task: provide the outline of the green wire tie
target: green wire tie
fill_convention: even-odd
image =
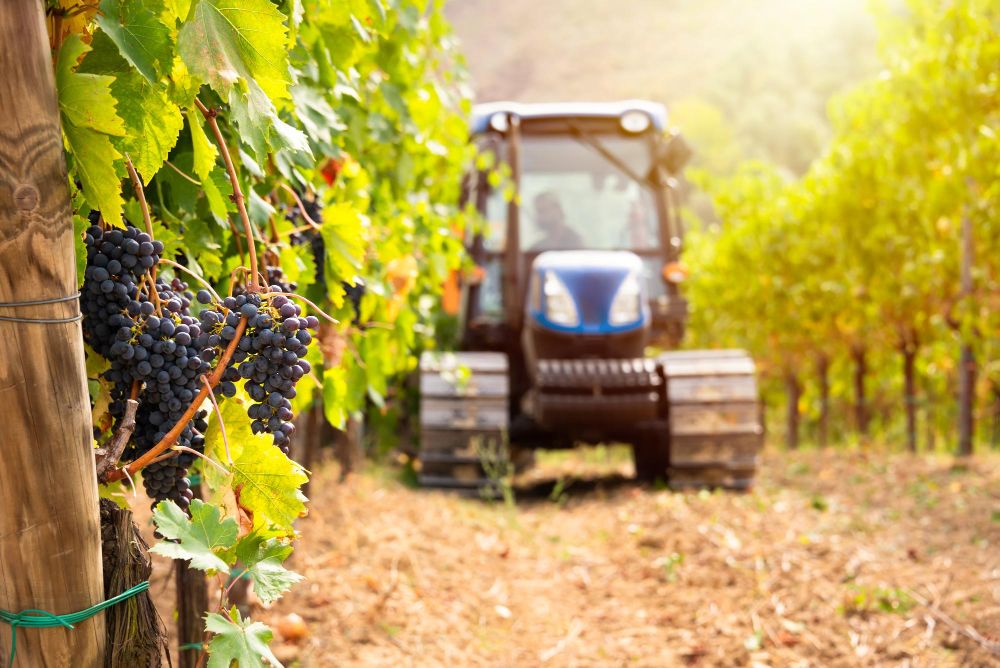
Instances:
[[[198,474],[193,474],[188,476],[189,484],[192,488],[202,482],[201,476]]]
[[[43,610],[27,609],[15,614],[4,610],[0,610],[0,620],[10,625],[12,630],[11,641],[10,665],[13,666],[16,653],[17,628],[53,628],[61,626],[68,629],[73,629],[75,624],[82,622],[115,605],[148,590],[151,585],[148,580],[134,586],[110,599],[104,601],[79,612],[57,615]]]

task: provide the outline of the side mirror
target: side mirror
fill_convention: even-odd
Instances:
[[[657,164],[665,169],[668,174],[673,175],[679,174],[694,154],[694,150],[679,132],[673,132],[665,137],[660,143],[657,152]]]

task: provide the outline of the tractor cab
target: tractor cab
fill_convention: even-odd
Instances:
[[[483,451],[508,453],[513,449],[573,447],[577,443],[621,442],[633,444],[638,475],[683,484],[749,485],[761,438],[753,363],[742,351],[667,352],[651,358],[650,350],[672,351],[682,340],[688,305],[679,291],[686,272],[680,262],[683,234],[676,197],[677,178],[692,153],[679,134],[668,131],[666,108],[653,102],[635,100],[612,103],[522,104],[503,102],[474,107],[471,137],[489,164],[505,166],[501,180],[487,170],[469,175],[464,190],[487,223],[466,242],[479,271],[462,286],[461,351],[452,354],[428,353],[421,359],[421,483],[480,491],[491,483],[483,462]]]
[[[667,133],[664,106],[640,100],[615,103],[587,103],[520,105],[508,102],[476,106],[471,130],[478,147],[509,167],[509,175],[519,196],[512,200],[505,184],[491,185],[485,173],[473,175],[470,192],[489,226],[470,243],[472,255],[484,271],[481,284],[469,288],[464,330],[468,344],[476,348],[494,341],[509,341],[512,333],[520,335],[522,326],[536,327],[544,321],[551,331],[601,333],[633,331],[637,322],[608,324],[608,331],[597,332],[595,319],[575,321],[572,313],[555,315],[554,322],[530,307],[530,296],[544,296],[545,281],[535,260],[545,252],[544,264],[556,262],[560,268],[549,272],[549,287],[558,290],[558,272],[570,269],[557,253],[569,251],[589,251],[577,258],[605,275],[630,252],[642,263],[629,285],[643,288],[643,337],[633,336],[628,348],[618,348],[611,356],[641,356],[644,345],[652,340],[673,348],[682,339],[686,305],[678,286],[685,276],[679,262],[683,232],[675,203],[676,178],[691,152],[680,136]],[[546,306],[570,303],[557,298],[544,301]],[[605,345],[592,341],[581,345],[605,349]],[[528,311],[543,318],[524,318]],[[540,289],[532,293],[534,280]]]

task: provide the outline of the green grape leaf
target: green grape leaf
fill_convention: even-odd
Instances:
[[[98,32],[91,43],[92,51],[87,54],[78,71],[100,75],[111,75],[115,78],[109,89],[117,101],[117,113],[124,123],[124,135],[114,141],[117,149],[129,155],[143,181],[147,184],[162,166],[176,143],[183,123],[179,107],[171,101],[162,88],[146,79],[120,55],[118,46],[103,32]]]
[[[247,204],[248,214],[251,220],[255,225],[266,228],[270,217],[276,213],[275,208],[258,194],[255,189],[250,188],[247,194]]]
[[[301,575],[285,568],[282,564],[292,552],[293,548],[259,530],[255,530],[240,540],[235,547],[235,553],[253,583],[255,593],[265,605],[272,603],[293,586],[304,579]]]
[[[193,568],[209,571],[227,571],[230,565],[219,556],[235,545],[238,534],[238,524],[231,518],[221,519],[219,508],[194,498],[190,507],[190,518],[172,501],[160,501],[153,513],[153,519],[160,534],[167,539],[156,544],[150,551],[169,558],[189,560]]]
[[[83,238],[85,230],[91,225],[89,219],[76,213],[73,214],[74,237],[76,241],[74,245],[77,272],[78,286],[82,286],[85,275],[87,264],[87,246],[79,241]],[[76,205],[73,210],[77,210]]]
[[[120,142],[120,149],[129,155],[143,182],[147,184],[163,165],[177,141],[180,132],[183,126],[183,118],[180,108],[172,102],[164,92],[134,72],[128,72],[117,77],[111,88],[118,102],[118,110],[126,125],[126,135]]]
[[[199,0],[189,21],[184,24],[178,35],[178,47],[181,56],[191,72],[208,82],[225,100],[242,79],[241,89],[253,82],[271,101],[288,98],[289,77],[286,44],[287,30],[282,13],[268,0]]]
[[[249,81],[247,92],[241,92],[234,89],[230,92],[229,101],[233,120],[240,129],[240,138],[250,146],[259,160],[263,161],[268,155],[268,146],[276,152],[285,149],[312,154],[305,134],[280,119],[273,105],[264,92],[255,82]]]
[[[206,630],[214,635],[209,643],[209,656],[206,668],[230,668],[235,661],[240,668],[284,668],[270,649],[269,644],[273,638],[272,630],[261,622],[254,622],[249,618],[243,619],[237,608],[233,606],[227,618],[217,613],[206,614]],[[268,660],[267,664],[263,663],[263,659]]]
[[[101,11],[96,20],[101,29],[113,40],[122,56],[151,84],[156,84],[160,73],[169,72],[172,60],[172,41],[169,28],[160,21],[159,15],[163,13],[163,3],[156,0],[143,0],[139,2],[120,0],[102,0],[100,5]]]
[[[228,216],[229,211],[236,208],[234,203],[229,197],[232,192],[231,183],[226,175],[217,170],[209,173],[206,178],[202,178],[202,186],[211,211],[216,217],[224,221]]]
[[[343,280],[353,277],[361,265],[365,251],[364,229],[367,225],[367,218],[355,208],[347,204],[339,203],[328,207],[324,210],[321,231],[325,248],[325,273],[328,284],[334,285]],[[343,303],[343,294],[339,291],[331,291],[330,298],[337,308]]]
[[[280,248],[280,265],[288,281],[297,285],[297,291],[301,293],[305,289],[312,284],[315,273],[315,261],[309,244],[301,244],[294,246]]]
[[[79,73],[74,70],[81,56],[91,50],[76,34],[68,36],[61,48],[56,68],[56,78],[63,129],[68,147],[87,202],[94,208],[100,209],[105,219],[115,224],[120,218],[122,206],[121,184],[114,165],[121,157],[112,144],[111,137],[122,137],[125,132],[124,123],[116,112],[117,103],[110,89],[114,77]]]
[[[363,387],[358,391],[348,383],[348,373],[343,364],[333,369],[324,369],[323,374],[322,392],[324,415],[327,421],[336,428],[344,428],[348,415],[346,404],[350,396],[363,395],[365,388]]]

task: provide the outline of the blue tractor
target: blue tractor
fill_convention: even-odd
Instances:
[[[566,448],[581,443],[631,443],[638,477],[665,480],[675,487],[750,487],[763,437],[753,361],[741,350],[675,351],[683,336],[688,306],[680,291],[686,272],[680,261],[683,233],[676,198],[677,178],[692,153],[679,134],[668,132],[664,106],[637,100],[616,103],[486,104],[474,108],[471,134],[479,149],[508,167],[514,198],[484,172],[470,175],[465,192],[487,221],[486,229],[467,241],[479,271],[461,286],[461,349],[454,353],[426,353],[421,360],[419,481],[426,486],[480,492],[494,484],[497,459],[539,448]]]

